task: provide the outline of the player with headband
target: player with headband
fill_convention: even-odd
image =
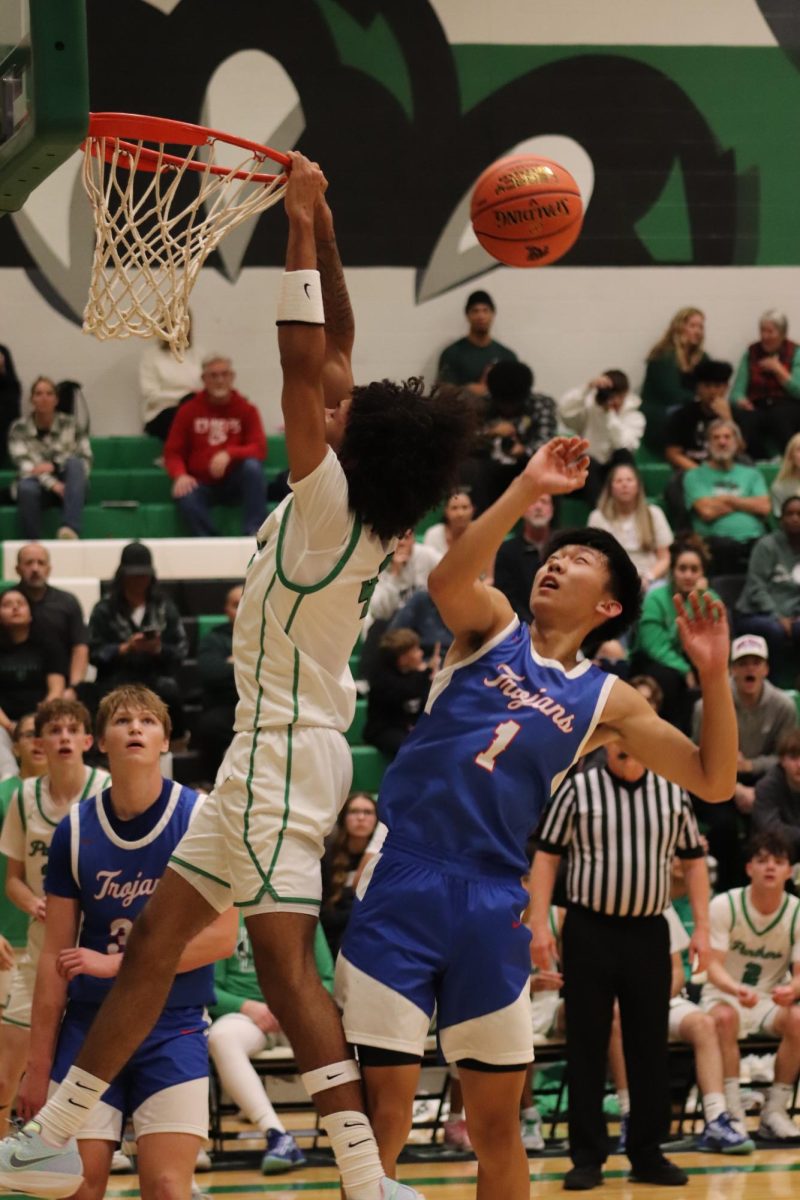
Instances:
[[[162,1008],[184,945],[232,902],[243,908],[264,996],[294,1049],[300,1070],[330,1139],[348,1200],[413,1200],[417,1193],[386,1178],[363,1106],[359,1070],[347,1046],[336,1006],[319,981],[312,950],[321,897],[320,860],[324,842],[350,790],[352,763],[344,734],[353,719],[356,693],[347,662],[381,570],[388,563],[397,537],[443,499],[470,444],[473,413],[455,389],[437,386],[427,395],[420,380],[353,386],[351,365],[354,325],[320,167],[293,153],[285,202],[289,231],[277,319],[291,493],[267,519],[259,531],[234,629],[234,669],[239,696],[233,741],[219,774],[220,783],[177,848],[162,881],[133,928],[119,976],[69,1073],[44,1108],[18,1137],[0,1144],[0,1186],[54,1197],[71,1195],[80,1184],[80,1166],[72,1140],[83,1114],[71,1101],[93,1105],[145,1037]],[[31,1175],[51,1174],[48,1191]],[[30,1172],[26,1158],[38,1160]]]

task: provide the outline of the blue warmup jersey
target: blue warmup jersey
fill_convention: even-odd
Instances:
[[[200,796],[195,791],[170,780],[164,780],[160,797],[152,807],[130,821],[121,821],[113,814],[110,789],[75,806],[55,831],[50,851],[45,887],[47,893],[78,900],[83,918],[78,945],[106,954],[122,951],[135,918],[155,890],[172,853],[186,831]],[[177,975],[166,1002],[165,1008],[201,1007],[214,1002],[213,964]],[[100,1005],[114,981],[80,974],[69,984],[70,1003]]]
[[[507,869],[518,877],[529,870],[525,847],[547,802],[594,729],[615,679],[586,660],[567,672],[560,664],[536,655],[527,625],[512,625],[474,655],[439,672],[434,681],[426,709],[385,774],[380,790],[379,816],[389,829],[386,846],[445,863],[468,862],[492,874]]]

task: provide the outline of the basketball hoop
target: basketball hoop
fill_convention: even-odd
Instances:
[[[250,141],[180,121],[131,114],[101,113],[90,115],[89,133],[84,143],[83,181],[93,207],[96,236],[89,295],[82,328],[100,339],[158,336],[168,343],[175,358],[182,360],[189,341],[188,299],[203,264],[224,236],[243,222],[281,201],[286,189],[286,175],[262,173],[266,159],[284,168],[290,161],[284,154]],[[234,158],[231,165],[219,161],[220,148],[234,148],[224,156]],[[196,188],[185,185],[195,179]]]

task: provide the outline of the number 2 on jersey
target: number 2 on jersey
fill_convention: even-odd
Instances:
[[[507,749],[520,730],[520,724],[513,720],[507,720],[500,723],[494,730],[494,736],[488,747],[476,755],[474,760],[476,764],[491,773],[495,766],[495,761],[500,754]]]

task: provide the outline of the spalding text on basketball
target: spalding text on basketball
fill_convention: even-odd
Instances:
[[[551,218],[561,215],[569,216],[570,212],[569,202],[565,198],[561,198],[555,202],[543,204],[532,202],[531,209],[515,210],[496,209],[494,213],[496,222],[501,229],[511,225],[516,225],[532,221],[536,230],[542,228],[542,223],[545,218]]]

